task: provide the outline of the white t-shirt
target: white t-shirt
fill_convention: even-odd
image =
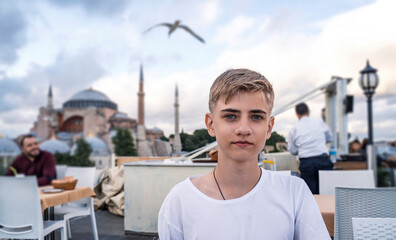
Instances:
[[[305,116],[300,119],[290,131],[287,140],[290,153],[294,155],[298,155],[299,158],[304,158],[318,156],[324,154],[328,154],[329,152],[325,143],[333,141],[333,137],[331,132],[328,126],[320,119]]]
[[[189,178],[178,184],[171,190],[163,203],[159,213],[158,228],[160,240],[176,239],[229,240],[235,239],[242,240],[264,239],[273,240],[283,239],[287,240],[310,239],[321,240],[330,238],[322,217],[314,198],[304,181],[297,177],[285,175],[263,169],[261,178],[256,186],[248,193],[240,198],[228,200],[217,200],[209,197],[196,188]]]

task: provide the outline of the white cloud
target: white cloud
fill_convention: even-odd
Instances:
[[[137,119],[137,98],[138,86],[139,72],[135,71],[131,73],[125,73],[114,75],[104,77],[93,83],[93,88],[102,92],[108,96],[112,101],[118,104],[118,111],[126,113],[131,117]]]
[[[249,46],[240,44],[236,47],[232,46],[221,54],[216,63],[219,67],[248,67],[264,74],[273,83],[276,95],[275,106],[279,107],[318,86],[329,81],[333,75],[356,78],[348,85],[348,92],[362,97],[362,91],[358,85],[359,71],[365,67],[365,60],[369,57],[372,61],[372,66],[379,69],[380,85],[376,94],[396,94],[395,88],[390,86],[396,77],[392,67],[396,64],[396,28],[393,23],[396,19],[392,9],[395,9],[396,2],[383,0],[333,17],[321,23],[319,31],[316,35],[297,33],[271,32],[271,37],[263,38],[261,43]],[[228,37],[234,40],[239,33],[243,32],[244,20],[237,18],[219,32],[218,39],[224,40]],[[296,121],[293,111],[283,113],[287,116],[278,116],[277,122],[281,127],[274,129],[286,134],[287,132],[283,127],[290,127],[292,123]],[[320,110],[324,105],[323,97],[310,103],[315,111],[318,118],[320,115]],[[254,36],[265,36],[266,32],[255,23],[249,27],[257,30]],[[349,125],[351,130],[358,131],[363,123],[352,120]],[[365,111],[364,105],[357,111]],[[394,112],[393,120],[396,116],[396,112]],[[385,47],[389,52],[384,51]]]
[[[242,33],[243,33],[248,29],[252,27],[254,23],[254,19],[252,17],[238,16],[237,17],[233,19],[230,23],[225,26],[219,28],[217,32],[217,34],[214,39],[215,42],[220,43],[224,42],[230,44],[235,44]]]
[[[219,14],[219,9],[218,2],[216,1],[208,1],[203,4],[202,15],[202,21],[205,25],[213,23],[216,19]]]
[[[45,95],[31,79],[40,79],[40,86],[47,91],[47,82],[52,81],[55,95],[55,102],[60,103],[71,97],[72,93],[87,88],[90,81],[93,87],[103,92],[119,105],[119,110],[136,119],[137,110],[138,72],[137,63],[141,57],[145,61],[146,127],[156,126],[164,129],[167,136],[174,131],[173,120],[174,84],[179,82],[180,108],[180,128],[188,132],[204,127],[203,116],[207,112],[208,90],[214,79],[226,69],[244,67],[261,72],[273,83],[276,95],[275,107],[279,107],[317,86],[329,81],[333,75],[353,78],[347,92],[360,99],[365,99],[357,82],[360,70],[364,68],[366,59],[370,59],[372,66],[378,69],[380,81],[376,96],[396,95],[393,81],[396,77],[394,69],[396,62],[396,16],[393,12],[396,2],[391,0],[379,0],[372,3],[325,19],[319,24],[314,22],[301,26],[301,21],[296,21],[296,12],[279,9],[272,13],[250,10],[257,6],[248,1],[239,2],[207,1],[203,2],[189,1],[164,2],[155,5],[133,4],[120,15],[115,14],[108,18],[93,17],[76,8],[56,8],[47,3],[36,4],[37,19],[30,13],[28,32],[29,43],[19,51],[20,61],[6,70],[4,76],[23,76],[29,89],[36,92],[30,98],[45,105]],[[168,38],[166,28],[153,31],[143,37],[140,33],[152,25],[162,22],[172,22],[178,18],[208,41],[203,45],[181,30]],[[390,103],[375,99],[383,105],[374,109],[375,115],[384,118],[376,123],[376,134],[388,135],[384,129],[391,125],[387,119],[396,119],[395,112]],[[355,106],[355,111],[350,117],[349,131],[364,136],[366,123],[366,106],[363,100]],[[275,131],[285,134],[297,120],[292,109],[276,117]],[[322,96],[308,102],[315,117],[319,117],[324,103]],[[35,71],[29,70],[33,66],[39,66],[43,69],[40,74],[25,77]],[[236,7],[231,11],[225,8],[226,4]],[[28,120],[29,128],[33,119]],[[12,116],[19,116],[15,111]],[[0,120],[5,121],[3,114]],[[17,131],[17,127],[9,127]],[[37,108],[32,110],[37,114]]]
[[[0,133],[5,136],[12,138],[16,137],[16,133],[25,133],[29,132],[30,128],[33,127],[33,122],[37,120],[38,108],[36,109],[31,108],[27,107],[28,108],[9,110],[11,111],[0,112]]]

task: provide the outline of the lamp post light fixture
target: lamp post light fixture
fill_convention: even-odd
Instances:
[[[367,64],[365,68],[359,72],[361,73],[359,84],[367,98],[368,112],[368,136],[369,144],[373,144],[373,136],[372,115],[372,96],[374,95],[376,87],[378,86],[379,81],[377,73],[377,69],[372,68],[370,65],[368,60],[367,59]]]
[[[377,176],[376,169],[376,157],[375,150],[373,146],[373,134],[372,111],[372,96],[374,95],[376,87],[378,86],[379,81],[377,73],[377,70],[371,67],[367,59],[367,64],[365,68],[360,71],[361,76],[360,77],[359,84],[367,98],[368,114],[368,135],[367,156],[367,163],[368,169],[372,169],[374,172],[374,177]],[[377,184],[377,178],[375,177],[375,181]]]

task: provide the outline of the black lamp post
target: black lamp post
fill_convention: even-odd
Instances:
[[[372,113],[372,96],[374,95],[376,87],[378,86],[379,81],[377,73],[377,69],[372,68],[370,65],[368,60],[367,59],[367,64],[365,68],[364,69],[360,71],[361,76],[360,77],[359,84],[367,98],[368,112],[368,139],[369,143],[368,144],[372,145],[373,143],[373,134]]]

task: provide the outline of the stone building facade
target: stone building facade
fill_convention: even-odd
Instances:
[[[76,93],[59,108],[54,108],[53,101],[52,87],[49,86],[47,107],[40,107],[38,116],[31,129],[31,132],[35,133],[39,142],[43,143],[52,139],[56,139],[64,142],[72,149],[74,141],[78,138],[85,138],[95,148],[96,153],[100,152],[100,155],[91,156],[91,160],[95,161],[96,166],[102,168],[107,166],[110,162],[111,154],[114,148],[111,139],[115,134],[117,128],[122,128],[129,129],[134,139],[138,152],[139,156],[157,156],[161,155],[170,156],[171,152],[167,142],[161,142],[160,137],[164,135],[163,131],[158,128],[147,129],[144,124],[144,113],[143,68],[141,67],[140,72],[138,102],[138,122],[137,120],[118,110],[118,105],[114,102],[105,94],[92,88],[80,91]],[[98,141],[103,141],[104,144],[99,144]],[[104,148],[102,152],[99,148]]]

